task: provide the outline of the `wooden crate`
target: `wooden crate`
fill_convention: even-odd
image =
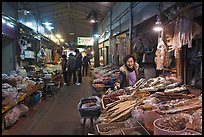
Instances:
[[[133,128],[127,128],[121,129],[122,134],[125,135],[150,135],[150,134],[145,128],[141,127],[135,127]]]
[[[2,117],[2,131],[6,130],[5,129],[5,120],[3,116]]]
[[[118,93],[117,91],[116,93],[114,93],[106,95],[102,95],[102,109],[104,109],[108,106],[106,105],[114,102],[118,100],[119,100],[119,96],[123,95],[123,93],[121,92]],[[108,101],[109,99],[107,98],[113,98],[111,99],[109,100],[111,101]]]
[[[98,124],[96,125],[97,131],[100,135],[122,135],[121,129],[125,128],[125,122],[116,122],[112,123],[104,123]],[[109,128],[115,128],[106,132],[102,131],[106,128],[108,129]]]

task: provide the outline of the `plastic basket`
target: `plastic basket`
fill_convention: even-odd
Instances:
[[[144,121],[144,127],[151,133],[155,132],[154,131],[154,127],[153,124],[154,120],[155,120],[162,117],[162,115],[161,115],[156,112],[154,111],[156,110],[152,110],[148,111],[144,111],[143,119]]]
[[[42,93],[40,92],[36,92],[32,94],[29,98],[29,104],[31,107],[37,105],[39,103],[40,103],[41,98],[42,94],[41,96]]]
[[[78,105],[78,109],[80,113],[80,116],[83,117],[98,117],[101,113],[101,108],[100,103],[95,97],[91,97],[89,98],[82,98],[80,101]],[[88,101],[92,101],[96,102],[96,106],[92,107],[82,108],[82,105],[86,103]]]
[[[164,119],[166,118],[159,118],[155,120],[153,124],[154,126],[154,135],[181,135],[186,129],[185,127],[184,129],[177,131],[173,131],[162,129],[161,128],[157,126],[159,122],[160,122]]]
[[[92,84],[93,90],[97,92],[100,91],[105,91],[105,85],[103,84]]]

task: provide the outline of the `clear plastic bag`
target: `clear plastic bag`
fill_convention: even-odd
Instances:
[[[125,128],[131,128],[138,127],[139,126],[138,121],[136,121],[133,117],[129,117],[125,122],[124,124]]]
[[[19,112],[19,117],[26,116],[29,110],[29,109],[25,104],[21,104],[16,107],[19,109],[20,113]]]
[[[187,128],[191,129],[195,131],[197,131],[201,133],[202,133],[202,112],[197,112],[193,113],[193,115],[191,117],[191,118],[187,124],[186,123]]]
[[[136,122],[143,123],[144,119],[143,121],[144,113],[144,111],[140,109],[137,107],[131,111],[131,115],[132,119]]]
[[[13,108],[6,113],[5,118],[5,127],[9,127],[15,124],[19,118],[20,114],[20,110],[16,107]]]

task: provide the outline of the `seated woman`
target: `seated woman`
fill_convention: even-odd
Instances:
[[[133,86],[139,79],[139,65],[136,61],[135,57],[132,55],[126,55],[124,58],[124,65],[123,65],[119,68],[120,72],[120,74],[115,83],[114,86],[117,89],[122,88],[130,86]]]

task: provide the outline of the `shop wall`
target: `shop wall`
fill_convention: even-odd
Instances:
[[[98,26],[98,31],[100,35],[103,31],[104,30],[109,27],[110,23],[110,11],[103,20],[103,23],[102,21],[101,25]]]
[[[113,10],[111,17],[112,15],[112,19],[111,22],[113,23],[112,25],[112,29],[117,28],[115,27],[119,26],[119,22],[118,18],[129,6],[129,2],[117,2],[112,8],[112,12]],[[110,27],[109,24],[110,26],[110,10],[109,12],[103,20],[99,25],[98,29],[100,34],[108,27]]]
[[[24,13],[20,12],[18,15],[19,22],[32,29],[36,32],[39,31],[36,29],[39,29],[37,25],[39,25],[41,24],[37,24],[37,19],[31,14],[24,15]],[[40,30],[43,35],[45,33],[43,28],[42,30]]]
[[[103,42],[104,44],[104,61],[105,65],[108,65],[110,62],[109,49],[110,51],[110,42],[111,41],[107,40]]]
[[[17,41],[16,36],[16,25],[15,28],[11,28],[13,29],[8,31],[12,33],[10,34],[11,33],[6,34],[11,36],[2,35],[2,68],[2,73],[7,73],[13,70],[15,70],[16,60],[16,45]],[[17,19],[18,15],[17,8],[17,3],[15,2],[2,2],[2,13],[11,17],[14,19]],[[2,24],[3,29],[12,29],[7,26],[3,26]],[[4,28],[7,27],[9,28]],[[5,31],[4,33],[6,33]],[[12,37],[14,38],[11,38]]]
[[[134,25],[132,26],[135,26],[140,23],[149,18],[150,17],[154,16],[158,11],[158,8],[159,2],[153,2],[153,5],[152,2],[143,2],[138,4],[132,9],[133,17],[133,23]]]
[[[158,12],[158,8],[159,2],[132,2],[133,4],[132,13],[133,11],[133,26],[135,26],[138,24],[139,24],[145,20],[157,14]],[[124,12],[128,11],[127,12],[122,18],[121,16],[121,25],[123,22],[127,22],[127,19],[129,19],[129,13],[128,9],[130,5],[130,2],[117,2],[112,8],[112,20],[111,20],[113,24],[112,25],[112,29],[114,29],[118,25],[119,27],[119,23],[115,23],[120,17]],[[103,32],[110,23],[110,11],[107,15],[99,25],[99,32]],[[163,8],[162,8],[163,10],[168,8],[174,4],[176,3],[174,2],[162,2],[161,4]],[[101,30],[102,29],[104,30]]]
[[[15,40],[5,36],[2,36],[2,65],[3,63],[2,68],[2,73],[7,73],[15,69],[14,63],[15,61],[15,57],[13,51],[14,53]]]
[[[119,53],[119,65],[122,65],[123,64],[123,60],[126,54],[125,53],[126,49],[126,45],[125,38],[119,38],[119,44],[118,48],[119,46],[118,50],[119,49],[118,53],[119,51],[118,55]]]
[[[112,23],[111,25],[113,37],[116,35],[120,34],[120,33],[128,30],[129,29],[130,21],[129,22],[130,13],[129,15],[130,9],[129,11],[130,6],[130,2],[117,2],[112,8],[112,15],[110,15],[110,11],[109,13],[99,25],[99,32],[103,33],[107,27],[110,27],[110,16],[113,16],[112,17],[111,21]],[[161,2],[163,3],[157,2],[132,2],[133,8],[132,6],[133,20],[133,27],[138,25],[142,23],[142,25],[144,21],[149,19],[154,16],[158,13],[158,7],[160,3],[161,5],[163,10],[168,8],[174,4],[176,3],[174,2]],[[120,46],[116,47],[116,40],[113,39],[109,42],[111,42],[109,54],[110,58],[110,60],[113,64],[114,59],[116,62],[117,65],[119,63],[121,59],[117,58],[118,54],[117,51],[119,47]],[[127,47],[130,47],[130,40],[128,39],[126,39],[124,43],[124,40],[122,45],[127,45]],[[143,31],[142,29],[138,30],[136,29],[132,30],[135,31],[132,33],[138,33],[138,31]],[[144,25],[144,31],[149,30],[150,30],[149,27],[146,27],[146,29]],[[127,51],[130,53],[131,50],[134,50],[129,48],[126,52],[125,54],[128,54]],[[153,19],[156,20],[156,18]]]
[[[121,18],[121,22],[122,22],[120,27],[120,31],[123,32],[129,29],[129,20],[128,16],[130,15],[127,14],[125,15]]]
[[[130,2],[118,2],[113,6],[112,11],[112,21],[116,20],[118,17],[119,16],[128,8],[129,8],[129,6]],[[108,23],[110,23],[109,21]]]
[[[120,30],[119,21],[115,22],[113,25],[114,29],[112,29],[112,32],[113,36],[114,36],[120,33]]]
[[[2,12],[7,15],[13,17],[11,18],[17,19],[18,15],[17,8],[17,2],[2,2]]]

